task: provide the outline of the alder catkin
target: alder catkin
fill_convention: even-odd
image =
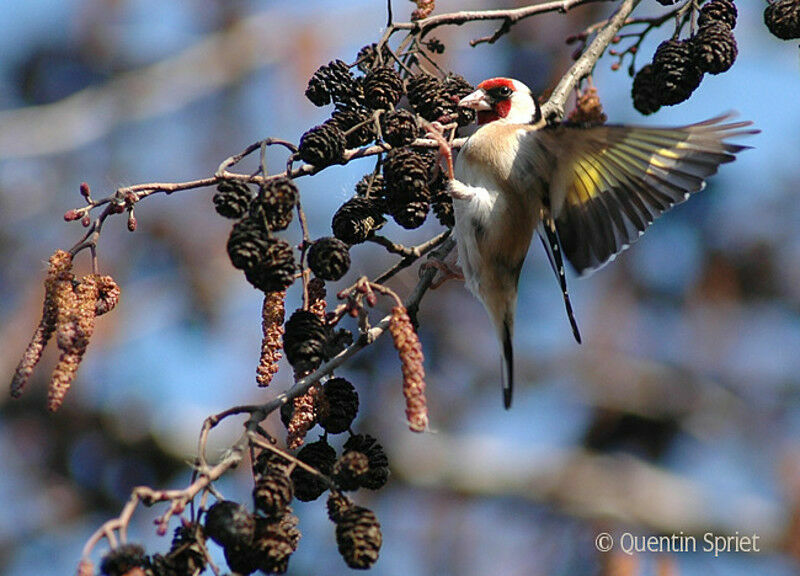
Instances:
[[[406,401],[406,416],[409,427],[412,431],[421,432],[425,430],[428,424],[427,405],[425,394],[425,373],[423,364],[424,358],[420,342],[405,308],[401,306],[395,306],[392,311],[389,328],[395,347],[398,351],[401,360],[403,379],[403,391]]]
[[[265,293],[262,309],[262,338],[260,362],[258,366],[256,379],[259,387],[267,387],[279,369],[278,363],[282,356],[282,337],[284,333],[285,307],[284,303],[286,291]]]

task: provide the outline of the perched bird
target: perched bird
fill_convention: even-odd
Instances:
[[[477,90],[461,100],[458,105],[476,110],[479,127],[467,140],[456,158],[454,176],[447,188],[454,200],[455,228],[459,261],[468,289],[481,300],[489,315],[502,347],[504,406],[511,407],[513,384],[513,338],[518,278],[535,230],[539,234],[561,286],[563,298],[576,340],[581,341],[569,299],[561,250],[580,274],[602,266],[635,241],[658,216],[705,186],[704,180],[746,147],[726,142],[729,138],[758,132],[745,129],[751,122],[727,122],[728,115],[677,128],[659,128],[612,125],[582,126],[561,125],[541,127],[541,109],[528,87],[516,80],[496,77],[480,83]]]

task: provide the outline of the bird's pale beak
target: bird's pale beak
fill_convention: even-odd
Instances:
[[[487,98],[486,92],[482,89],[479,89],[460,100],[458,104],[459,107],[469,108],[478,111],[487,111],[493,109]]]

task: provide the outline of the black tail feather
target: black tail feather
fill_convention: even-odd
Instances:
[[[511,328],[510,323],[506,320],[503,324],[503,336],[502,340],[503,350],[503,401],[505,409],[509,409],[512,403],[514,374],[513,365],[513,346]]]
[[[552,268],[558,279],[562,291],[562,295],[575,340],[580,344],[582,341],[579,329],[573,311],[568,291],[564,265],[561,253],[560,244],[554,220],[550,217],[546,217],[541,226],[544,230],[546,238],[540,235],[540,238],[547,254]]]

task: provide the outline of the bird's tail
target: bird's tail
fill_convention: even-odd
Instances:
[[[513,325],[508,316],[503,320],[501,337],[502,347],[502,374],[503,400],[505,409],[510,409],[512,401],[514,377],[513,354]]]

